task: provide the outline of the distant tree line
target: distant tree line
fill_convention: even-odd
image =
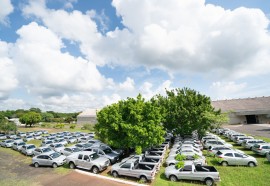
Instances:
[[[9,119],[15,118],[19,118],[21,123],[27,124],[25,125],[30,127],[35,124],[41,122],[47,122],[66,123],[70,123],[77,120],[77,115],[80,113],[63,113],[51,111],[42,112],[41,109],[37,108],[31,108],[28,110],[21,109],[13,110],[0,111],[0,115],[5,118],[5,117]]]

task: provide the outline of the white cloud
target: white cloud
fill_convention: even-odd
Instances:
[[[12,3],[11,5],[11,0],[3,0],[1,1],[0,2],[0,23],[4,24],[8,24],[8,18],[7,16],[11,13],[12,13],[14,9]]]
[[[243,97],[241,95],[241,93],[242,95],[247,87],[247,83],[241,83],[237,84],[237,83],[232,81],[228,82],[222,82],[216,81],[218,82],[213,82],[211,86],[210,87],[210,91],[212,99],[216,100],[217,99],[227,99]]]
[[[127,76],[126,81],[124,81],[124,82],[119,84],[119,90],[122,91],[133,91],[134,89],[134,84],[135,86],[134,80],[129,77],[128,78]]]
[[[166,94],[166,89],[169,90],[173,89],[172,85],[171,87],[172,82],[169,80],[167,80],[162,83],[156,88],[154,88],[152,83],[148,82],[144,82],[142,86],[139,88],[141,89],[139,89],[143,97],[147,99],[151,99],[154,96],[159,94],[165,96]]]
[[[0,83],[0,99],[3,99],[8,97],[9,93],[17,87],[18,83],[18,81],[16,75],[16,69],[14,66],[13,62],[10,57],[9,54],[9,50],[11,46],[12,45],[8,44],[5,42],[0,41]]]
[[[106,95],[102,96],[102,100],[101,100],[103,104],[102,106],[110,105],[111,104],[116,103],[122,99],[120,95],[115,93],[110,96]]]
[[[101,75],[94,64],[80,57],[76,58],[67,53],[62,53],[60,49],[64,46],[59,37],[50,30],[33,22],[24,26],[17,31],[20,37],[17,41],[13,50],[12,49],[13,59],[20,70],[19,73],[21,82],[26,86],[30,92],[37,93],[46,96],[62,95],[66,92],[79,92],[98,91],[102,90],[105,85],[107,80]]]
[[[18,108],[25,109],[23,108],[30,109],[25,107],[26,105],[25,101],[21,100],[23,99],[18,99],[10,98],[11,99],[1,100],[0,101],[0,110],[13,110]]]

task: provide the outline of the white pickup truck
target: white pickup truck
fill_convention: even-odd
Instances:
[[[192,163],[188,164],[186,162],[184,167],[179,169],[174,166],[175,165],[170,166],[165,169],[165,176],[172,181],[183,180],[190,180],[203,181],[207,184],[206,185],[210,186],[214,185],[215,182],[219,182],[220,181],[219,172],[212,166],[208,166],[196,165],[196,166]]]
[[[121,176],[125,176],[134,177],[140,179],[140,181],[144,182],[151,181],[153,180],[156,173],[156,165],[149,164],[145,164],[139,163],[139,160],[137,159],[128,159],[127,161],[114,164],[111,169],[111,174],[115,177]]]

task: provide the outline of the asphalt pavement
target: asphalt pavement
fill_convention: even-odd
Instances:
[[[234,130],[238,132],[245,133],[249,135],[256,136],[260,136],[270,138],[270,124],[247,124],[243,125],[227,125],[222,127],[227,128]]]

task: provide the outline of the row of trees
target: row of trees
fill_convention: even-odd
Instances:
[[[0,114],[10,119],[13,118],[20,118],[20,122],[28,125],[31,126],[36,123],[42,122],[46,122],[69,123],[76,121],[78,113],[62,113],[51,111],[43,112],[38,108],[31,108],[28,110],[21,109],[15,110],[0,111]]]
[[[228,121],[228,116],[224,114],[221,114],[220,110],[217,111],[212,107],[210,98],[191,89],[183,88],[184,89],[166,90],[166,96],[157,95],[148,101],[144,100],[140,94],[136,98],[127,98],[127,100],[122,100],[117,103],[108,106],[99,111],[97,115],[98,122],[95,127],[98,137],[107,143],[118,148],[136,148],[137,153],[140,153],[142,149],[157,145],[163,142],[166,129],[182,136],[188,134],[195,130],[198,132],[199,136],[202,136],[206,131],[212,127],[218,127],[214,125],[219,125]]]

